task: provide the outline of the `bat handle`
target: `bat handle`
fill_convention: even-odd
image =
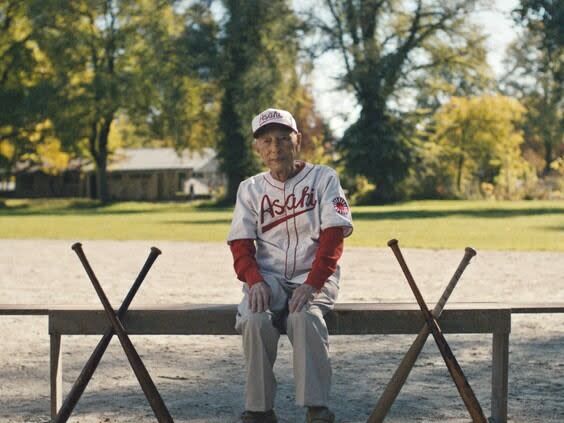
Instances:
[[[457,284],[465,269],[468,265],[473,257],[477,254],[475,250],[470,247],[466,247],[464,255],[456,270],[454,274],[439,300],[433,310],[433,315],[438,318],[441,313],[444,307],[452,292]]]
[[[79,258],[85,269],[97,293],[104,308],[109,315],[110,320],[114,320],[122,329],[124,329],[120,321],[116,319],[115,313],[106,295],[103,291],[99,282],[84,253],[81,243],[77,242],[70,247],[73,249]]]
[[[420,307],[424,314],[426,320],[432,317],[431,313],[426,304],[420,291],[417,286],[413,277],[407,265],[399,247],[399,243],[397,239],[391,239],[387,244],[392,250],[399,263],[402,270],[413,292]]]
[[[145,263],[139,273],[130,290],[124,300],[117,313],[121,319],[129,307],[138,290],[152,266],[159,255],[162,254],[161,250],[156,247],[151,247],[149,255]]]

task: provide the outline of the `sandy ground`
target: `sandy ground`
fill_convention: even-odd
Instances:
[[[234,303],[239,302],[241,285],[235,280],[226,246],[218,244],[130,241],[84,241],[84,249],[114,307],[120,303],[146,257],[150,246],[155,245],[163,250],[133,304]],[[183,336],[134,336],[133,340],[177,422],[235,422],[243,406],[243,369],[239,337]],[[509,417],[512,422],[564,422],[564,315],[516,315],[513,320],[510,344]],[[71,241],[32,241],[1,240],[0,245],[0,303],[99,304],[97,297],[71,247]],[[45,422],[49,420],[49,342],[46,317],[0,317],[0,422]],[[512,301],[517,302],[564,301],[564,254],[547,252],[507,252],[483,251],[473,260],[450,301]],[[335,336],[330,340],[334,373],[333,406],[339,422],[364,422],[401,357],[412,341],[413,336]],[[72,418],[72,422],[151,422],[155,420],[118,343],[114,339]],[[467,422],[469,418],[434,344],[429,340],[387,422]],[[386,249],[348,248],[342,260],[343,277],[339,302],[415,301],[391,252]],[[490,409],[491,335],[446,335],[487,415]],[[462,256],[462,251],[404,249],[404,255],[428,303],[436,301]],[[276,369],[279,385],[277,409],[281,422],[292,423],[304,421],[304,411],[294,405],[290,343],[282,337]],[[65,391],[69,389],[99,337],[75,336],[65,338],[63,362]]]

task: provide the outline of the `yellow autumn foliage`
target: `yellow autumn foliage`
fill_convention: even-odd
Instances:
[[[8,160],[12,159],[15,152],[15,148],[13,144],[8,140],[3,140],[1,141],[0,142],[0,156]]]
[[[433,119],[434,133],[430,139],[440,150],[440,154],[446,161],[444,166],[451,175],[455,185],[454,189],[459,196],[467,197],[477,193],[484,186],[483,182],[495,185],[495,197],[512,198],[531,173],[530,167],[521,155],[520,146],[523,142],[523,134],[520,129],[526,110],[516,99],[496,94],[471,97],[453,97],[451,101],[438,110]]]

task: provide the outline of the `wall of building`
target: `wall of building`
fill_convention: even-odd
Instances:
[[[156,171],[136,171],[120,172],[114,171],[110,173],[108,178],[110,199],[115,200],[159,201],[160,200],[173,200],[177,198],[177,193],[183,191],[184,181],[191,177],[192,173],[191,170],[160,170]]]
[[[81,174],[77,171],[66,171],[58,175],[52,175],[46,174],[40,171],[20,173],[16,175],[15,192],[15,196],[20,197],[32,198],[55,197],[78,197],[84,194],[82,187]]]
[[[123,200],[138,201],[167,201],[179,199],[179,194],[189,195],[187,182],[192,178],[197,178],[199,182],[209,187],[207,193],[225,184],[225,179],[223,175],[209,170],[195,173],[190,169],[175,170],[121,171],[113,171],[108,173],[108,186],[110,199],[117,201]],[[81,173],[74,171],[68,171],[58,175],[49,175],[38,171],[17,174],[14,196],[32,198],[55,197],[88,197],[95,198],[96,186],[95,172]],[[202,191],[195,195],[205,195]]]

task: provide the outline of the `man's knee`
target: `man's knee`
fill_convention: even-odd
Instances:
[[[294,328],[305,328],[311,326],[316,326],[322,324],[323,318],[320,314],[307,310],[304,307],[301,311],[297,312],[289,313],[287,321],[288,330],[292,330]]]
[[[245,316],[240,318],[237,325],[241,332],[246,331],[261,332],[266,328],[270,329],[272,325],[270,314],[266,312],[258,312],[254,313],[250,312]]]

